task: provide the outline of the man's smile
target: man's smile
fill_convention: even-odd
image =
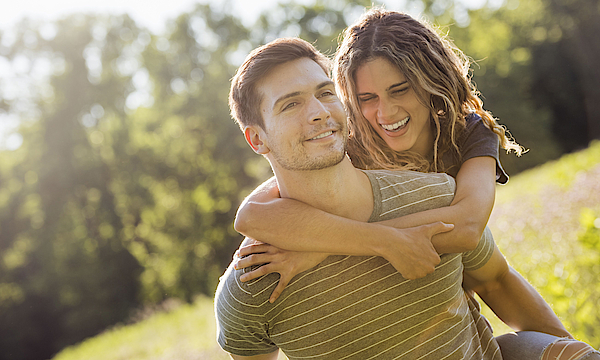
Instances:
[[[329,136],[333,135],[336,131],[332,130],[330,130],[325,132],[324,132],[314,137],[309,139],[308,141],[310,141],[322,139]]]

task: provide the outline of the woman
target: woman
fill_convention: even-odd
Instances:
[[[451,206],[410,215],[388,222],[391,227],[406,228],[441,221],[456,225],[452,232],[434,235],[432,242],[438,252],[465,252],[475,248],[491,214],[495,193],[495,182],[505,183],[508,179],[498,159],[498,143],[508,151],[513,150],[520,156],[522,148],[508,137],[505,131],[483,107],[468,74],[470,63],[461,51],[426,25],[404,14],[376,8],[366,13],[356,24],[348,28],[335,58],[334,75],[339,94],[348,111],[351,130],[348,152],[355,166],[365,169],[402,168],[423,171],[445,172],[456,178],[456,194]],[[368,248],[375,245],[369,241],[391,236],[378,225],[359,223],[333,216],[289,199],[279,199],[275,182],[271,181],[264,184],[250,196],[240,209],[236,221],[236,229],[245,235],[273,245],[260,244],[240,249],[240,257],[253,253],[253,257],[239,260],[239,267],[268,263],[246,274],[244,281],[272,272],[279,272],[282,279],[272,295],[273,302],[293,276],[319,263],[328,253],[357,254],[370,255]],[[574,341],[561,341],[560,336],[570,336],[564,331],[557,331],[554,336],[533,332],[522,332],[517,335],[506,335],[498,339],[505,358],[537,358],[553,356],[563,359],[597,356],[587,344]],[[410,252],[403,249],[394,253],[409,255],[404,263],[413,264]],[[292,253],[283,251],[275,247],[306,252]],[[396,268],[404,275],[411,270]],[[315,250],[322,254],[307,253]]]

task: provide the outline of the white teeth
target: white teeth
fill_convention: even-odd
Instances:
[[[405,119],[401,120],[396,123],[388,125],[382,124],[381,125],[382,128],[389,131],[393,131],[403,126],[409,121],[410,117],[406,117]]]
[[[324,133],[310,139],[311,140],[316,140],[322,138],[323,138],[332,134],[333,134],[333,131],[328,131]]]

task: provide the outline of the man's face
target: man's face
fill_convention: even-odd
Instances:
[[[268,149],[271,162],[275,161],[278,165],[287,170],[319,170],[336,165],[342,161],[345,155],[348,133],[345,110],[335,93],[334,85],[319,65],[309,58],[301,58],[277,66],[263,79],[257,85],[257,90],[262,93],[261,113],[263,117],[265,127],[262,139]]]

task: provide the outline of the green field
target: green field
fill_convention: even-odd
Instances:
[[[597,280],[600,276],[600,142],[595,142],[587,150],[565,156],[559,160],[528,171],[511,178],[509,184],[498,188],[495,208],[489,223],[498,245],[513,267],[520,271],[540,292],[558,314],[568,328],[577,338],[587,341],[598,349],[600,345],[600,311],[596,308],[600,300],[600,287]],[[197,360],[204,359],[217,360],[229,358],[218,347],[215,340],[215,324],[211,298],[200,297],[192,304],[179,306],[170,312],[158,313],[133,325],[115,327],[78,345],[63,350],[52,360],[156,360],[160,359]],[[484,312],[491,322],[497,335],[510,330],[495,318],[491,312],[484,307]]]

